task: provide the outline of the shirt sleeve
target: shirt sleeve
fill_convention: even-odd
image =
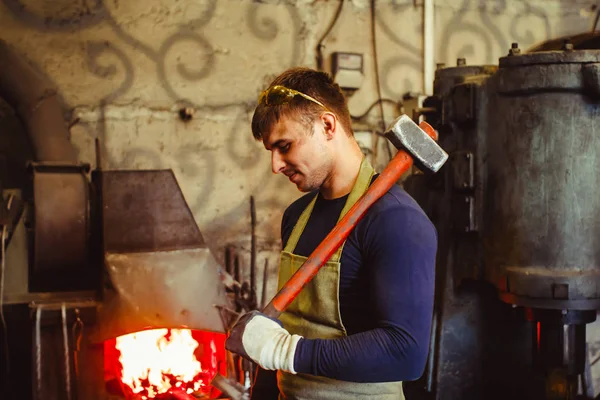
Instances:
[[[425,215],[415,209],[398,207],[384,210],[369,220],[363,231],[358,233],[361,242],[362,263],[368,270],[365,290],[374,318],[374,328],[337,339],[303,339],[299,342],[295,357],[295,368],[298,372],[355,382],[381,382],[417,380],[423,372],[427,358],[433,309],[435,261],[437,246],[437,236],[434,227]]]

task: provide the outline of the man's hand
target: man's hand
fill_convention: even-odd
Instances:
[[[294,357],[297,345],[302,336],[292,335],[282,327],[280,321],[272,319],[257,311],[252,311],[241,316],[230,331],[225,344],[226,349],[242,356],[256,363],[266,370],[281,370],[295,374],[294,365]]]

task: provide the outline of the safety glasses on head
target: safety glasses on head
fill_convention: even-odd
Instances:
[[[296,96],[300,96],[322,107],[326,110],[328,110],[324,104],[312,97],[296,90],[288,88],[284,86],[278,85],[270,87],[261,93],[258,100],[258,104],[263,104],[269,106],[273,106],[285,104],[289,103]]]

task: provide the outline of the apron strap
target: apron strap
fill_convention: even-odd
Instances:
[[[345,205],[338,219],[338,223],[342,219],[366,191],[369,187],[373,176],[375,172],[368,160],[364,156],[357,179],[349,195]],[[330,258],[330,261],[339,262],[345,243],[345,241]]]
[[[350,209],[366,191],[369,186],[375,171],[367,159],[364,156],[360,168],[359,173],[342,211],[338,219],[338,222],[345,216]],[[285,252],[293,253],[300,238],[309,219],[319,194],[317,193],[302,213],[293,229],[284,249]],[[342,244],[329,260],[331,261],[338,262],[341,256],[344,244]]]
[[[302,213],[299,218],[285,246],[284,251],[291,253],[295,250],[298,241],[303,232],[306,225],[311,214],[315,204],[318,196],[318,191],[317,193]]]

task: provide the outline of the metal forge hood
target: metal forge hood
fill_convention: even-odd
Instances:
[[[225,332],[220,312],[214,305],[227,305],[225,291],[219,275],[219,266],[204,241],[171,170],[153,171],[101,171],[98,175],[101,191],[105,272],[103,294],[103,300],[98,310],[98,320],[91,340],[98,341],[149,328],[167,327],[172,328],[182,327],[215,332]]]

